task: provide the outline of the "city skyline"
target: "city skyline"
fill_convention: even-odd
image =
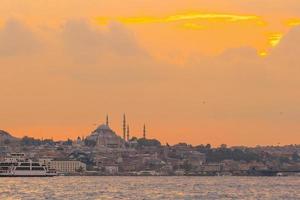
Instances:
[[[117,124],[116,123],[112,123],[108,114],[107,113],[104,120],[93,124],[89,130],[89,132],[79,135],[74,136],[70,137],[66,137],[66,134],[63,135],[63,137],[54,137],[50,135],[45,137],[36,136],[32,135],[24,134],[17,136],[21,139],[26,136],[26,137],[30,137],[43,140],[43,139],[56,141],[71,140],[75,141],[79,138],[83,139],[89,137],[95,131],[99,128],[103,127],[104,125],[113,131],[117,131],[114,133],[125,141],[129,141],[134,138],[137,139],[141,138],[148,139],[154,139],[160,141],[162,145],[166,144],[170,145],[183,144],[188,144],[196,146],[199,145],[211,145],[214,147],[220,147],[224,145],[231,147],[247,147],[270,146],[277,146],[296,145],[300,144],[296,143],[283,144],[279,142],[275,144],[256,144],[252,145],[242,144],[232,144],[234,145],[223,143],[219,143],[203,142],[189,142],[184,140],[172,142],[172,140],[162,140],[162,141],[158,138],[154,137],[148,137],[147,129],[145,123],[139,125],[132,123],[128,123],[126,113],[123,113],[121,123]],[[132,133],[130,127],[134,127],[135,132]],[[17,135],[12,134],[13,137]],[[113,126],[110,125],[113,124]]]
[[[67,139],[88,134],[95,128],[94,124],[105,123],[106,114],[110,115],[110,126],[123,137],[122,114],[126,113],[131,136],[142,136],[144,123],[150,138],[156,138],[163,143],[175,144],[179,142],[185,142],[193,144],[212,144],[216,146],[221,144],[254,146],[263,145],[292,144],[300,140],[299,80],[300,52],[300,3],[295,0],[255,0],[248,2],[237,0],[232,1],[220,0],[217,5],[209,0],[181,0],[154,1],[125,0],[121,2],[114,0],[92,0],[88,2],[64,0],[58,2],[29,0],[22,2],[15,0],[0,0],[0,78],[1,82],[0,121],[0,128],[16,136],[21,137],[26,135],[41,138]]]

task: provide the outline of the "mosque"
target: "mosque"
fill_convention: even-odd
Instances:
[[[102,124],[95,130],[91,133],[92,134],[85,139],[90,140],[91,140],[96,142],[96,146],[112,148],[121,148],[124,146],[125,142],[122,138],[115,133],[108,125],[104,124]]]
[[[106,124],[103,124],[97,127],[90,135],[86,137],[87,140],[94,141],[97,148],[98,147],[117,148],[124,148],[127,141],[128,143],[130,139],[129,126],[126,122],[126,117],[124,113],[123,120],[123,138],[118,135],[109,127],[109,123],[108,116],[106,118]],[[145,131],[145,127],[144,125],[143,136],[144,137],[146,137]]]

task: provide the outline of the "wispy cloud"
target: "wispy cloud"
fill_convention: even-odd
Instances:
[[[284,35],[283,33],[276,32],[272,32],[267,34],[268,47],[267,49],[259,50],[258,53],[259,56],[264,57],[269,56],[269,52],[271,48],[275,48],[281,41]]]
[[[205,26],[195,23],[193,23],[187,22],[189,23],[184,23],[181,27],[185,29],[196,30],[200,30],[205,28]]]
[[[291,27],[298,26],[300,26],[300,19],[298,19],[294,18],[296,19],[290,19],[286,21],[286,24]]]
[[[263,23],[263,21],[260,16],[252,15],[240,15],[236,14],[216,13],[212,13],[192,12],[188,12],[190,13],[185,13],[165,16],[163,17],[146,16],[130,17],[97,17],[97,22],[101,24],[105,24],[109,22],[110,21],[117,21],[126,24],[135,24],[156,23],[167,23],[183,21],[199,20],[228,22],[249,21],[254,21],[261,24]]]
[[[283,34],[281,33],[271,33],[269,37],[269,44],[273,47],[277,46],[281,40],[283,36]]]

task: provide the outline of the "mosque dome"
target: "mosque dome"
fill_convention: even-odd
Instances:
[[[124,143],[123,139],[114,132],[108,125],[104,124],[103,124],[99,126],[91,133],[91,135],[87,137],[87,140],[91,140],[95,141],[97,146],[103,146],[107,147],[112,148],[122,147]]]
[[[103,124],[99,126],[98,127],[94,132],[99,131],[112,131],[109,127],[108,125],[104,124]]]

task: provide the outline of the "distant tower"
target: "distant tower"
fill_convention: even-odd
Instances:
[[[130,139],[130,136],[129,125],[127,125],[127,141],[131,140]]]
[[[109,118],[107,114],[106,116],[106,126],[110,127],[109,126]]]
[[[126,116],[124,113],[123,118],[123,139],[126,140]]]
[[[146,139],[146,127],[144,123],[143,130],[143,138]]]

